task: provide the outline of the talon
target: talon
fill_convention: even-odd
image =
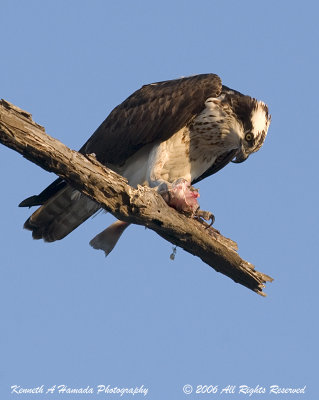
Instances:
[[[195,216],[198,220],[200,222],[207,226],[207,228],[211,227],[214,223],[215,222],[215,218],[214,214],[208,211],[206,211],[198,209],[195,213]],[[208,223],[206,223],[206,221],[211,221]]]

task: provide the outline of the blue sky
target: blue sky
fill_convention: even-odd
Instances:
[[[272,115],[272,123],[264,147],[243,164],[231,165],[199,184],[201,208],[213,211],[216,217],[215,226],[238,243],[241,256],[276,279],[266,287],[267,298],[263,298],[218,273],[179,248],[174,263],[169,259],[173,247],[154,233],[139,226],[130,227],[108,258],[88,245],[89,240],[114,220],[112,216],[102,214],[88,221],[62,241],[50,244],[32,240],[30,233],[21,228],[31,210],[16,207],[22,199],[39,192],[56,178],[7,148],[0,146],[1,206],[0,253],[1,281],[0,399],[70,399],[121,398],[117,395],[19,395],[10,393],[11,384],[29,388],[40,386],[66,385],[75,388],[101,385],[124,388],[145,386],[150,390],[146,398],[153,400],[209,398],[209,395],[183,394],[183,385],[211,385],[259,386],[306,387],[306,394],[280,397],[312,400],[318,396],[318,319],[316,285],[318,278],[318,181],[317,177],[318,137],[318,6],[316,2],[236,1],[160,1],[1,1],[1,29],[0,96],[32,113],[35,121],[45,126],[47,132],[72,148],[78,149],[113,108],[143,84],[200,73],[213,72],[219,74],[226,85],[265,101]],[[276,395],[261,394],[250,397],[261,399],[280,398]],[[236,396],[216,394],[215,398]],[[238,393],[237,399],[249,397]]]

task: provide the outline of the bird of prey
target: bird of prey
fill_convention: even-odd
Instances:
[[[215,74],[202,74],[184,78],[148,84],[135,92],[113,110],[78,152],[83,154],[94,153],[98,161],[125,177],[131,186],[146,185],[156,188],[170,206],[193,216],[207,216],[204,211],[202,215],[197,200],[198,192],[192,185],[215,173],[231,162],[239,163],[245,161],[249,155],[260,149],[266,137],[270,121],[267,105],[263,102],[222,85],[221,79]],[[38,195],[30,197],[20,203],[21,207],[41,206],[25,221],[24,227],[32,232],[33,238],[51,242],[62,239],[99,210],[100,205],[76,190],[59,178]],[[112,250],[128,223],[121,221],[117,221],[91,240],[90,244],[95,248],[104,250],[106,255]]]

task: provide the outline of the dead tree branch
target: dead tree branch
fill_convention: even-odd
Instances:
[[[34,122],[30,114],[2,99],[0,105],[0,142],[6,146],[20,153],[27,159],[48,171],[55,173],[64,179],[74,187],[97,202],[105,209],[119,219],[148,227],[170,242],[199,257],[206,263],[218,271],[259,294],[264,296],[263,290],[265,282],[271,282],[272,278],[256,270],[252,264],[240,258],[237,252],[237,246],[235,242],[224,237],[215,229],[207,230],[201,223],[178,212],[167,205],[162,198],[151,188],[138,186],[137,190],[128,185],[126,179],[100,164],[92,155],[85,156],[68,148],[62,143],[46,134],[44,128]]]

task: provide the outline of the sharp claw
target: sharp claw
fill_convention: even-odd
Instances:
[[[198,209],[195,213],[195,218],[200,222],[207,226],[205,227],[207,228],[211,227],[214,223],[215,221],[215,217],[211,212]],[[208,223],[205,221],[209,221],[209,223]]]

